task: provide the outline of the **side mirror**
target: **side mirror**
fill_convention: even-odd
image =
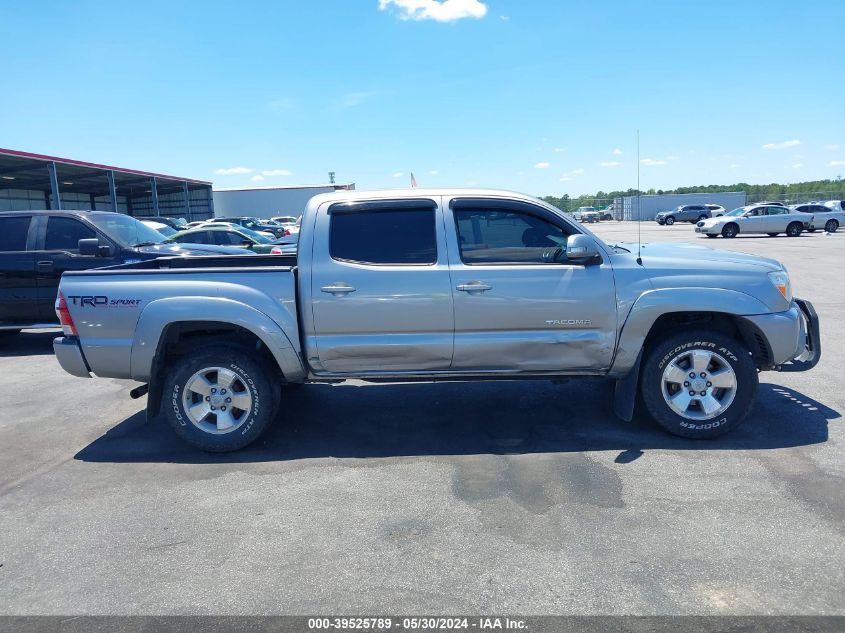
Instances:
[[[101,245],[97,238],[87,238],[78,240],[78,248],[81,256],[105,257],[109,257],[113,255],[113,251],[111,245]]]
[[[566,252],[566,257],[569,262],[586,264],[591,263],[599,258],[600,254],[595,243],[589,236],[581,234],[577,234],[569,237],[567,241]]]
[[[249,240],[245,240],[241,242],[241,246],[245,248],[252,248],[254,244],[250,241]]]

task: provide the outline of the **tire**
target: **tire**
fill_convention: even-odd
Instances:
[[[829,219],[825,224],[825,231],[828,233],[834,233],[839,229],[839,224],[837,220],[833,219]]]
[[[675,222],[675,218],[670,216],[665,219],[665,224],[670,226],[674,224]]]
[[[724,238],[734,238],[738,234],[739,230],[738,226],[733,223],[729,223],[722,229],[721,234]]]
[[[735,428],[747,417],[755,402],[758,386],[758,374],[749,352],[743,343],[717,332],[701,329],[667,335],[649,349],[641,370],[640,393],[646,409],[657,424],[670,433],[687,438],[702,439],[717,437]],[[698,374],[694,380],[690,379],[687,369]],[[700,389],[694,396],[689,396],[689,388]],[[716,387],[716,383],[723,383],[727,387]]]
[[[780,234],[776,232],[771,232],[766,234],[771,237],[775,237]]]
[[[268,366],[251,351],[239,346],[227,345],[212,345],[199,352],[181,357],[173,366],[166,377],[163,390],[167,420],[177,435],[193,447],[210,452],[228,452],[243,448],[257,439],[276,415],[280,399],[279,386]],[[203,397],[208,404],[202,409]],[[196,410],[188,410],[190,406],[200,407]],[[222,413],[228,407],[226,418]]]
[[[713,239],[717,237],[717,235],[715,234],[711,234],[707,233],[709,234],[705,234],[707,238],[709,238]]]
[[[787,226],[786,231],[786,235],[789,237],[796,237],[800,236],[803,229],[802,225],[798,222],[792,222]]]

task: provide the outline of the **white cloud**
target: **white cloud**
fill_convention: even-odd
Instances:
[[[729,167],[732,169],[734,169],[740,166],[739,164],[734,163],[729,165]]]
[[[451,22],[466,18],[481,19],[487,14],[487,6],[478,0],[379,0],[379,10],[387,10],[392,4],[399,12],[399,18],[403,20],[434,20],[440,22]]]
[[[251,181],[256,181],[254,182],[262,181],[264,180],[264,176],[260,175],[261,174],[257,174],[251,177]]]
[[[623,163],[619,161],[604,161],[599,164],[603,167],[612,167],[621,166]]]
[[[823,149],[830,151],[837,150],[841,148],[842,147],[838,144],[828,144],[823,146]]]
[[[669,163],[665,160],[656,160],[648,158],[640,159],[640,163],[646,166],[664,166]]]
[[[499,16],[502,21],[508,21],[510,20],[510,16],[505,15],[501,15]]]
[[[792,165],[792,168],[795,169],[801,168],[803,166],[801,163],[797,163]]]
[[[548,162],[542,161],[544,162],[539,162],[534,165],[534,168],[539,169],[546,169],[550,167],[550,163]]]
[[[344,94],[340,99],[339,104],[341,108],[349,108],[361,105],[369,101],[378,94],[376,91],[362,91],[360,92],[355,92]]]
[[[436,175],[440,172],[437,170],[430,170],[426,173],[429,175]]]
[[[828,163],[829,168],[830,167],[839,166],[845,165],[845,160],[833,160]]]
[[[403,176],[405,174],[402,172],[396,172],[392,174],[393,179],[394,178],[399,178]]]
[[[566,151],[566,148],[559,147],[555,147],[554,150],[555,153],[560,153]]]
[[[235,167],[227,168],[222,168],[214,170],[215,174],[224,176],[233,175],[247,174],[252,172],[252,169],[240,166]]]
[[[274,169],[272,170],[265,170],[261,171],[261,175],[270,177],[277,176],[291,176],[293,173],[286,169]]]
[[[572,175],[579,175],[585,173],[585,170],[581,168],[577,168],[579,169],[575,169],[570,172],[568,172]]]
[[[800,145],[800,140],[790,140],[778,143],[768,143],[763,145],[761,149],[768,150],[776,150],[783,149]]]
[[[622,149],[614,148],[611,153],[614,155],[622,155],[623,153]]]

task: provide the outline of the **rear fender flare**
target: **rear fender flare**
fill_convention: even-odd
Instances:
[[[221,297],[176,297],[156,300],[146,306],[139,317],[132,346],[130,368],[132,379],[143,382],[151,381],[153,364],[160,345],[161,338],[167,327],[176,323],[193,321],[216,322],[238,326],[254,334],[270,351],[286,379],[294,382],[303,380],[306,373],[299,355],[291,341],[297,341],[296,323],[278,323],[262,312],[246,304]]]

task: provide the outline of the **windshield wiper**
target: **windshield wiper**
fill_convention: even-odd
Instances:
[[[145,242],[141,242],[130,245],[133,247],[140,247],[156,245],[157,245],[163,242],[160,242],[147,241]]]

